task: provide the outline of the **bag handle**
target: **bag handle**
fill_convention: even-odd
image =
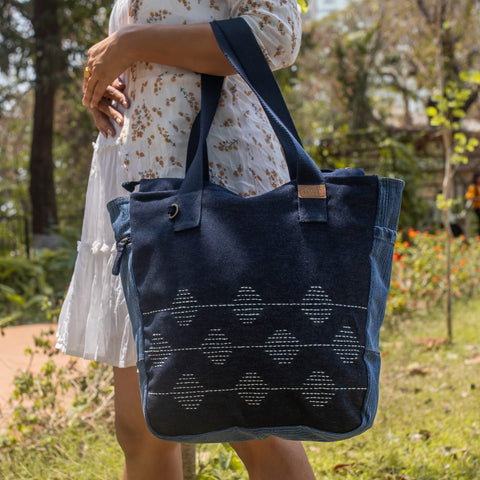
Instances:
[[[327,219],[327,205],[325,177],[306,152],[303,147],[279,88],[267,62],[250,28],[242,17],[232,19],[212,22],[211,26],[220,47],[228,60],[258,98],[283,148],[292,181],[297,184],[299,218],[299,222],[316,222],[325,223]],[[198,141],[195,155],[179,190],[177,202],[178,210],[183,213],[176,218],[175,230],[179,231],[199,226],[201,213],[201,200],[204,183],[208,180],[208,160],[206,156],[206,140],[219,100],[223,78],[202,74],[202,95]]]

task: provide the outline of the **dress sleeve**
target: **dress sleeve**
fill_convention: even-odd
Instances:
[[[240,16],[246,20],[253,32],[270,66],[273,70],[289,66],[294,62],[300,46],[301,36],[301,22],[300,11],[296,0],[230,0],[231,12],[231,18]]]

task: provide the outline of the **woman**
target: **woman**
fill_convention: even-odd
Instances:
[[[147,429],[142,413],[135,362],[136,358],[131,328],[119,279],[110,275],[115,254],[113,235],[105,205],[109,200],[125,194],[120,184],[125,181],[157,177],[183,177],[189,133],[200,103],[199,73],[227,76],[220,103],[208,140],[211,180],[247,197],[263,193],[289,181],[286,164],[273,159],[282,158],[281,149],[261,108],[243,81],[238,77],[218,47],[208,22],[219,19],[243,16],[254,32],[273,69],[292,64],[298,50],[301,32],[300,20],[295,0],[262,1],[240,0],[116,0],[110,22],[110,35],[90,49],[85,75],[83,104],[89,107],[101,134],[96,144],[88,186],[84,223],[74,275],[60,316],[57,346],[68,354],[104,361],[114,366],[116,425],[117,438],[125,454],[124,480],[147,479],[178,480],[182,478],[180,448],[178,444],[157,439]],[[313,480],[314,476],[301,443],[270,438],[262,441],[240,442],[232,445],[245,464],[252,480]]]
[[[465,197],[468,201],[472,202],[472,207],[478,219],[478,234],[480,237],[480,172],[476,172],[473,177],[472,184],[470,185]]]

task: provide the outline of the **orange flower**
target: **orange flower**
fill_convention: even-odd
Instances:
[[[410,244],[409,243],[408,241],[404,241],[403,244],[404,247],[407,248],[408,248]]]

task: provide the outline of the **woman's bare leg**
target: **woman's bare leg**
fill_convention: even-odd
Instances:
[[[125,466],[122,480],[183,480],[180,444],[161,440],[155,437],[148,429],[143,416],[137,372],[135,367],[127,368],[114,368],[115,404],[115,422],[117,439],[125,455]]]
[[[315,480],[314,474],[309,462],[302,444],[299,442],[284,440],[276,437],[270,437],[264,440],[260,440],[230,443],[245,465],[248,472],[250,480]]]
[[[146,426],[142,411],[137,372],[135,367],[128,368],[114,368],[115,402],[115,420],[117,439],[125,454],[125,467],[122,480],[182,480],[183,476],[181,458],[181,449],[180,444],[161,440],[153,436]],[[259,441],[236,442],[231,444],[247,468],[250,480],[316,480],[301,443],[280,439],[276,437],[269,437],[268,439]]]

